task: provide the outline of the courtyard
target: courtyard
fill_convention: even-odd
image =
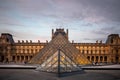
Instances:
[[[33,69],[0,69],[0,80],[120,80],[120,70],[84,70],[77,73],[68,73],[64,74],[60,77],[58,77],[58,75],[54,73],[50,73],[37,71]]]

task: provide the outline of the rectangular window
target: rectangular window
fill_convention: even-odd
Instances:
[[[103,50],[103,54],[105,54],[105,50]]]
[[[89,50],[87,50],[87,54],[89,54]]]
[[[93,54],[93,50],[91,50],[91,54]]]
[[[33,53],[33,49],[31,49],[31,53]]]
[[[99,50],[99,54],[101,54],[101,50]]]
[[[27,53],[29,53],[29,49],[27,49]]]
[[[84,54],[84,50],[82,50],[83,55]]]
[[[23,49],[23,53],[25,53],[25,49]]]
[[[38,52],[36,48],[35,51],[36,54]]]

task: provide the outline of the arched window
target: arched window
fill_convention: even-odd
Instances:
[[[15,56],[12,56],[12,60],[15,61]]]
[[[96,56],[96,62],[98,62],[98,56]]]
[[[87,59],[90,60],[90,56],[87,56]]]
[[[92,56],[91,60],[94,61],[94,56]]]
[[[100,57],[100,62],[102,62],[103,61],[103,57],[101,55]]]
[[[24,60],[24,56],[21,56],[21,60],[23,61]]]
[[[28,56],[25,56],[25,60],[27,61],[28,60]]]
[[[19,61],[20,57],[18,55],[17,57],[17,61]]]

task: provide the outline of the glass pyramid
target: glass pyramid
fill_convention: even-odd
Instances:
[[[64,72],[68,72],[81,70],[81,68],[76,65],[74,61],[73,61],[67,56],[65,55],[67,54],[63,53],[59,48],[57,51],[44,62],[36,69],[38,70],[50,72],[60,73]]]
[[[56,37],[49,42],[40,52],[33,57],[29,63],[36,64],[40,64],[40,67],[36,68],[44,71],[54,72],[58,72],[73,71],[78,69],[79,70],[77,66],[75,65],[82,65],[91,64],[91,63],[82,53],[81,54],[79,50],[68,41],[69,40],[64,37],[66,36],[63,36],[60,32]],[[60,58],[57,57],[59,56]],[[61,54],[58,54],[59,53]],[[58,71],[59,70],[61,71]]]

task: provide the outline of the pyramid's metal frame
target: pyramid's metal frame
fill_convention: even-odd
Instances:
[[[67,58],[68,59],[64,58],[64,61],[62,61],[60,60],[60,65],[64,64],[64,67],[66,63],[70,63],[67,65],[72,65],[74,67],[76,65],[87,64],[91,64],[91,62],[81,53],[80,52],[80,51],[73,46],[68,40],[67,38],[66,40],[66,36],[65,38],[60,32],[56,37],[51,40],[37,55],[36,54],[29,63],[39,64],[43,67],[44,64],[44,68],[43,71],[45,68],[46,72],[48,70],[49,71],[53,69],[50,69],[50,68],[53,68],[54,67],[49,67],[49,68],[49,69],[48,69],[47,69],[48,65],[50,66],[49,64],[52,62],[52,57],[56,57],[58,56],[57,53],[60,53],[60,58],[62,58],[61,54],[62,55],[63,55],[67,57]],[[55,63],[59,62],[59,61],[58,57],[56,60],[53,60]],[[73,63],[68,62],[70,61]],[[66,59],[67,61],[67,62],[65,61]],[[51,65],[53,65],[52,63]]]

